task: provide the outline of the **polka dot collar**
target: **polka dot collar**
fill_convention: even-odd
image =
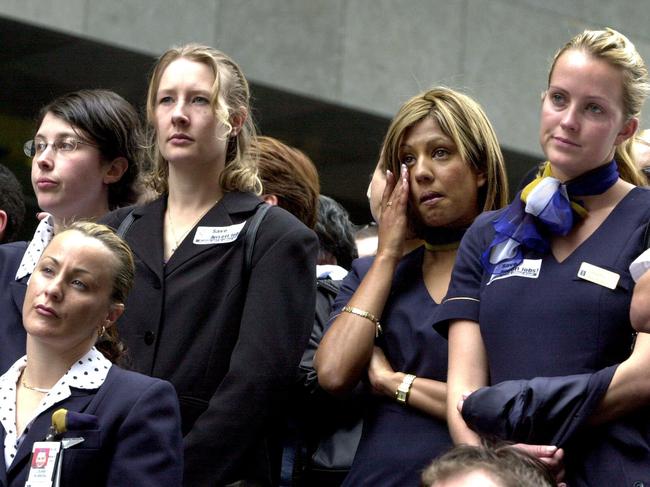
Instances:
[[[66,383],[71,387],[90,390],[99,388],[103,383],[112,363],[102,355],[94,346],[90,351],[75,363],[64,376],[54,387],[50,393],[56,389],[59,384]]]
[[[5,453],[5,464],[7,468],[11,463],[25,434],[29,429],[34,419],[52,406],[71,396],[71,388],[89,390],[98,389],[104,382],[112,364],[109,360],[104,357],[94,346],[69,369],[44,397],[31,418],[21,437],[17,438],[15,409],[16,399],[16,386],[21,374],[27,363],[26,356],[16,361],[8,371],[0,377],[0,421],[5,431],[4,449]]]
[[[16,274],[15,280],[19,280],[28,275],[32,274],[43,251],[52,239],[54,235],[54,221],[52,216],[48,214],[39,224],[24,254]]]

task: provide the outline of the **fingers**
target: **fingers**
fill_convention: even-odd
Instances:
[[[383,255],[395,259],[400,259],[403,254],[405,237],[408,230],[408,215],[407,211],[408,201],[408,169],[403,164],[400,174],[399,181],[393,173],[387,170],[387,180],[382,197],[381,210],[381,216],[379,224],[379,234],[377,255]]]
[[[557,481],[563,480],[564,474],[564,468],[563,464],[564,450],[553,445],[532,445],[520,443],[512,446],[523,450],[539,459],[543,463],[545,464],[555,477]]]
[[[464,403],[464,402],[471,393],[472,392],[466,392],[461,395],[461,399],[458,401],[457,408],[458,412],[462,414],[462,410]]]
[[[396,178],[390,170],[386,170],[386,183],[384,187],[384,190],[382,194],[381,204],[383,210],[387,205],[387,203],[391,201],[392,194],[396,184]]]
[[[558,450],[557,446],[549,445],[535,445],[519,443],[520,444],[513,445],[516,447],[526,451],[530,454],[536,457],[541,458],[548,458],[554,456]]]
[[[382,198],[382,207],[383,209],[399,207],[405,207],[407,203],[409,186],[408,179],[408,168],[403,163],[401,166],[399,178],[396,178],[392,172],[387,171],[387,181]]]
[[[400,180],[393,192],[393,198],[400,198],[402,204],[406,204],[408,197],[408,169],[406,165],[402,163],[401,168]]]

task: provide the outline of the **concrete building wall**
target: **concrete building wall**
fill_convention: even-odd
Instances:
[[[650,6],[646,0],[484,0],[184,0],[3,0],[0,4],[0,15],[154,55],[174,44],[195,41],[211,44],[229,53],[240,63],[250,79],[274,87],[390,117],[405,99],[436,83],[466,90],[484,105],[504,147],[533,155],[540,155],[537,139],[540,93],[544,90],[549,62],[555,50],[575,34],[586,28],[613,27],[629,35],[646,60],[650,61]],[[650,126],[650,116],[641,125]]]

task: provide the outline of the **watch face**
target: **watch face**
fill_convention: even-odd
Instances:
[[[401,403],[406,403],[409,391],[416,377],[413,375],[407,374],[403,381],[398,387],[396,391],[395,396],[396,400]]]

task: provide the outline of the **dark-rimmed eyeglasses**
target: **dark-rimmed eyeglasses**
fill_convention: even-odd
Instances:
[[[55,152],[68,153],[74,152],[78,147],[80,145],[85,145],[94,147],[98,147],[96,145],[73,137],[64,137],[56,139],[50,143],[41,139],[31,139],[26,142],[23,147],[24,154],[28,157],[34,157],[42,154],[47,148],[51,144]]]

